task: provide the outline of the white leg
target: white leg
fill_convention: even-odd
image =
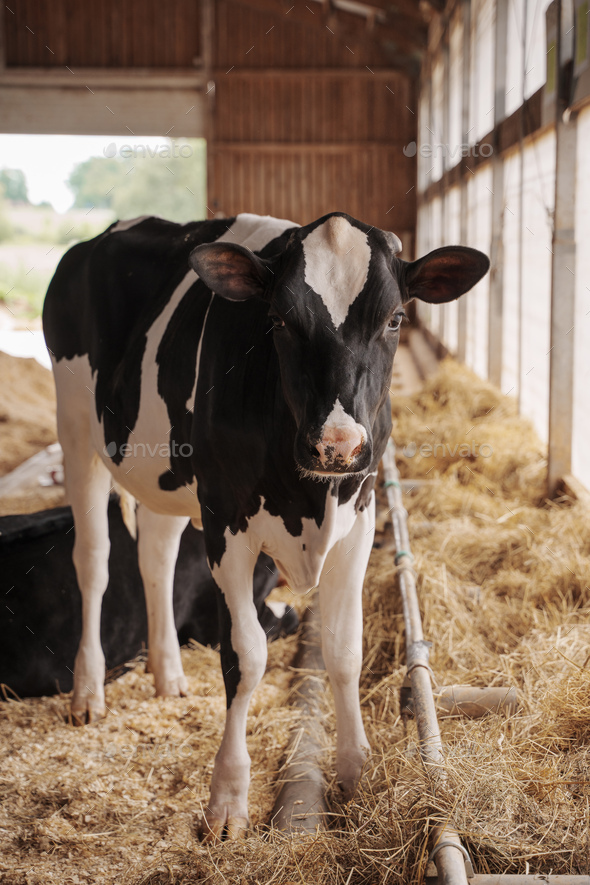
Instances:
[[[337,733],[337,776],[346,796],[350,797],[356,788],[369,748],[362,721],[359,698],[359,681],[362,665],[362,588],[374,534],[374,502],[360,512],[349,535],[329,552],[320,582],[320,596],[323,656],[330,679],[335,702]]]
[[[189,518],[156,514],[143,505],[139,505],[137,513],[139,567],[144,587],[148,619],[148,670],[154,674],[156,696],[171,696],[186,695],[188,687],[182,665],[173,609],[173,578],[181,537]]]
[[[225,831],[229,838],[236,838],[244,833],[248,825],[248,791],[250,776],[250,760],[246,743],[247,716],[250,699],[264,673],[267,656],[266,635],[258,620],[257,611],[253,601],[253,572],[259,550],[243,533],[229,539],[228,547],[219,566],[213,568],[213,577],[223,593],[223,600],[220,605],[221,637],[221,659],[228,705],[224,735],[216,758],[212,777],[210,801],[206,809],[203,831],[207,837],[220,838]]]
[[[107,510],[111,476],[90,446],[87,416],[82,413],[65,417],[58,412],[59,437],[64,453],[66,493],[72,508],[75,525],[75,536],[73,559],[82,600],[82,634],[74,665],[74,682],[71,710],[76,724],[85,724],[105,715],[104,689],[105,662],[100,639],[100,627],[102,599],[108,584],[108,563],[110,547]]]

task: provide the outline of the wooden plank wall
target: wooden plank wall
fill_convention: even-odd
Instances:
[[[231,215],[244,211],[272,214],[305,223],[330,211],[343,210],[369,223],[396,231],[408,245],[415,228],[415,159],[404,157],[403,146],[416,139],[415,86],[406,75],[393,71],[380,43],[371,39],[361,18],[348,16],[353,29],[347,38],[331,32],[321,19],[321,5],[310,2],[310,25],[289,19],[288,12],[277,1],[277,13],[260,12],[234,0],[212,0],[213,36],[204,46],[201,0],[122,0],[15,0],[3,9],[6,52],[6,73],[50,68],[65,75],[66,65],[81,77],[85,68],[119,75],[116,86],[132,100],[136,94],[125,88],[125,76],[138,73],[203,71],[216,85],[206,84],[209,112],[198,117],[202,130],[175,128],[175,135],[204,134],[210,141],[208,204],[213,214]],[[59,91],[49,89],[51,113],[64,118],[71,131],[84,131],[92,125],[84,119],[75,126]],[[195,90],[193,105],[204,99],[188,78],[183,90]],[[158,125],[168,117],[155,104],[152,118]],[[34,118],[22,131],[36,131]],[[150,101],[143,99],[149,117]],[[58,126],[50,131],[66,131]]]
[[[193,66],[200,44],[198,3],[192,0],[137,0],[28,0],[14,0],[3,8],[7,67],[45,67],[146,68],[176,68]]]
[[[365,65],[381,67],[388,65],[388,59],[373,41],[349,41],[347,50],[347,40],[333,34],[321,22],[321,6],[310,0],[310,26],[289,19],[288,8],[277,2],[277,14],[263,13],[231,0],[216,0],[215,35],[215,64],[225,71],[231,66],[250,69],[273,68],[355,67],[364,69]],[[351,16],[351,24],[361,35],[365,26],[363,19],[357,16]]]
[[[213,213],[231,215],[244,211],[272,214],[304,224],[330,211],[344,211],[369,223],[398,232],[411,251],[415,219],[415,160],[404,156],[403,146],[416,139],[416,113],[413,83],[404,75],[387,69],[384,58],[368,44],[354,42],[354,55],[344,40],[319,27],[287,22],[287,17],[262,14],[230,0],[218,0],[216,14],[213,78],[215,82],[214,123],[208,204]]]

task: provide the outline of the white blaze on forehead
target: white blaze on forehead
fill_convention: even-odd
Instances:
[[[366,437],[366,431],[364,427],[356,422],[352,416],[346,412],[338,397],[331,412],[328,416],[322,430],[322,436],[328,431],[340,430],[358,433],[364,443]]]
[[[303,241],[303,249],[305,261],[305,281],[321,298],[327,309],[336,329],[345,321],[350,307],[365,285],[367,279],[371,254],[367,234],[352,225],[342,216],[333,216],[308,235]]]

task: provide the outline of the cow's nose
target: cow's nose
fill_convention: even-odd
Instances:
[[[321,465],[325,468],[336,462],[342,462],[349,467],[362,449],[364,440],[360,430],[336,427],[334,428],[325,428],[320,441],[315,443]]]

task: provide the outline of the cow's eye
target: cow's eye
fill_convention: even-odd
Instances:
[[[397,314],[390,320],[388,324],[388,328],[394,331],[399,331],[402,321],[406,314],[402,312]]]
[[[280,317],[276,315],[271,315],[270,319],[271,319],[274,328],[277,329],[282,329],[285,325],[285,324],[284,320]]]

